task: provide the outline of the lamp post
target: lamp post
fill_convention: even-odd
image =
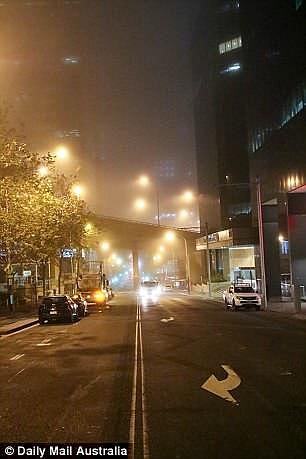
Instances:
[[[106,254],[110,249],[110,243],[107,241],[103,241],[100,243],[100,247],[103,253]],[[106,264],[105,259],[103,256],[102,263],[102,268],[104,272],[105,276],[106,274]]]
[[[175,231],[169,231],[165,234],[165,238],[168,242],[172,242],[174,241],[176,237],[180,239],[183,239],[184,243],[185,259],[185,268],[186,274],[187,288],[189,294],[191,292],[190,279],[191,278],[190,271],[190,266],[189,255],[187,239],[183,236],[181,235],[177,236],[174,232]]]
[[[208,232],[208,224],[206,221],[205,225],[206,233],[206,262],[207,270],[207,274],[208,292],[210,298],[211,296],[211,278],[210,259],[209,247]]]
[[[261,281],[262,279],[261,286],[261,292],[263,296],[264,300],[264,308],[266,312],[268,309],[267,293],[266,282],[265,263],[264,246],[264,238],[263,225],[262,210],[261,187],[260,178],[257,176],[256,183],[257,208],[258,214],[258,220],[259,242],[260,259]]]

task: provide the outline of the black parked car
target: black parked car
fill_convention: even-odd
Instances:
[[[67,295],[56,295],[43,298],[41,305],[39,306],[39,310],[38,314],[39,318],[39,323],[42,325],[47,322],[57,322],[62,321],[71,323],[79,319],[78,311],[78,307],[76,303]]]
[[[87,302],[81,293],[75,293],[72,298],[73,300],[76,304],[78,308],[78,313],[79,317],[85,317],[88,313],[88,307]]]

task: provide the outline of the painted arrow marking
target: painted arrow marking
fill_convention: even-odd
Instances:
[[[25,354],[18,354],[13,357],[9,359],[12,361],[13,360],[17,360],[23,357]]]
[[[51,345],[50,340],[51,342],[51,339],[47,339],[49,338],[45,339],[40,343],[36,345],[39,346],[49,346]]]
[[[239,404],[232,396],[228,391],[235,389],[240,385],[241,381],[240,377],[238,376],[230,366],[226,365],[221,365],[228,375],[226,379],[220,381],[214,376],[216,375],[211,375],[207,380],[201,387],[201,388],[210,392],[234,404],[239,405]]]
[[[173,321],[174,320],[174,316],[173,318],[172,316],[168,318],[164,318],[159,321],[166,323],[170,321]]]

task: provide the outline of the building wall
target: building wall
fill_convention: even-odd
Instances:
[[[203,202],[200,208],[200,216],[202,228],[205,221],[211,222],[209,230],[220,229],[220,223],[222,227],[246,225],[250,223],[250,212],[249,173],[247,131],[245,111],[245,78],[243,56],[244,39],[241,35],[241,13],[238,1],[222,1],[212,0],[204,3],[194,40],[193,51],[195,126],[198,172],[198,182],[200,191],[203,195]]]
[[[255,267],[255,261],[254,250],[253,246],[248,248],[244,247],[240,248],[238,247],[236,248],[230,248],[229,250],[230,254],[229,258],[230,262],[230,269],[231,273],[236,267]]]

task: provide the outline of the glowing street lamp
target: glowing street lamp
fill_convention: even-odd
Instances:
[[[46,177],[48,175],[49,171],[47,167],[48,166],[40,166],[38,170],[38,173],[40,177]]]
[[[107,252],[110,248],[110,243],[108,241],[104,241],[100,243],[100,247],[102,251]]]
[[[165,240],[169,242],[173,242],[174,241],[176,236],[175,235],[174,231],[170,231],[172,230],[166,232],[164,238],[165,236]]]
[[[144,175],[141,175],[138,180],[138,182],[141,186],[145,187],[149,185],[150,184],[150,180],[148,176]]]
[[[182,219],[187,219],[189,215],[189,213],[186,209],[182,209],[181,211],[180,209],[179,216]]]
[[[116,264],[119,266],[121,266],[123,262],[122,258],[117,258],[116,260]]]
[[[84,227],[85,232],[88,234],[92,233],[93,231],[93,225],[89,222],[87,222]]]
[[[182,197],[185,202],[189,203],[193,202],[195,198],[194,193],[190,190],[188,190],[183,193]]]
[[[135,208],[139,210],[144,210],[146,206],[146,201],[144,199],[140,198],[136,200],[134,204]]]
[[[64,160],[68,158],[69,154],[69,152],[68,148],[62,145],[59,145],[55,150],[55,154],[56,158],[61,159],[59,160]]]
[[[82,195],[84,190],[82,186],[77,184],[72,187],[72,193],[76,195],[77,199],[80,199],[81,195]]]

